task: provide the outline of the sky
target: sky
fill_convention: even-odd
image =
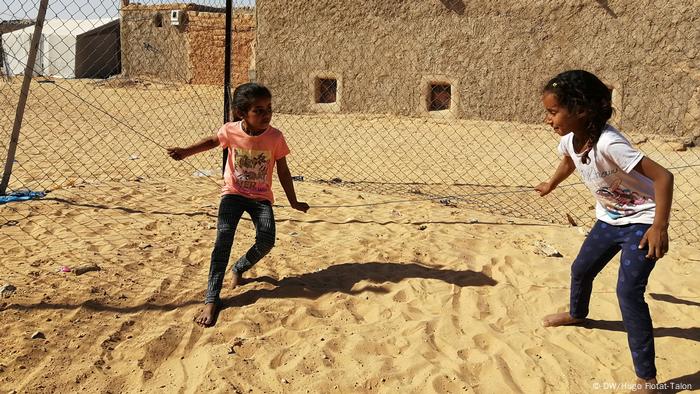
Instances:
[[[120,0],[50,0],[46,16],[47,19],[86,19],[109,18],[117,17]],[[34,19],[38,12],[39,0],[0,0],[0,21],[19,19]],[[174,0],[170,1],[162,0],[137,0],[142,4],[164,4],[180,2],[185,3],[189,2],[208,6],[225,8],[225,0]],[[233,0],[234,6],[254,6],[256,0]]]

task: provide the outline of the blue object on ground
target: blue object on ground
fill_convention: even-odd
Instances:
[[[38,192],[26,190],[20,190],[9,194],[0,196],[0,205],[11,202],[20,201],[24,201],[34,199],[43,198],[47,193],[40,191]]]

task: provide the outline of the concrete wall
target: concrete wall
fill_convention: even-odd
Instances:
[[[185,14],[184,21],[186,23],[186,15],[187,5],[177,4],[170,4],[145,6],[137,4],[133,4],[122,7],[121,14],[122,18],[121,31],[122,75],[128,78],[149,77],[172,81],[184,82],[189,83],[192,79],[192,74],[189,62],[189,51],[184,24],[173,26],[170,21],[170,10],[180,10]],[[155,21],[158,14],[162,19],[162,27],[157,27]]]
[[[539,99],[539,90],[548,79],[563,70],[577,68],[590,70],[615,87],[621,127],[635,128],[634,132],[679,135],[698,133],[698,88],[700,84],[699,28],[700,8],[696,0],[671,0],[662,4],[653,1],[577,0],[550,1],[418,0],[404,2],[327,0],[257,0],[258,28],[256,59],[257,79],[274,90],[276,110],[293,113],[323,111],[324,107],[312,104],[314,76],[337,75],[342,90],[335,111],[389,113],[430,117],[425,108],[425,85],[433,81],[450,81],[460,102],[446,116],[508,121],[540,122],[544,115]]]

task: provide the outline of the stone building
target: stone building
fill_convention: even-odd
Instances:
[[[648,0],[637,2],[605,0],[585,1],[573,0],[549,1],[429,0],[402,1],[368,0],[360,3],[343,0],[257,0],[257,80],[270,86],[275,93],[276,109],[286,112],[355,112],[467,118],[503,121],[541,122],[540,90],[549,78],[564,70],[582,68],[598,74],[612,89],[619,123],[643,134],[657,133],[683,136],[699,134],[700,114],[700,8],[695,0],[670,0],[662,4]]]
[[[225,10],[193,4],[185,4],[179,3],[154,5],[130,4],[123,2],[121,8],[122,28],[121,32],[123,76],[129,78],[145,77],[168,81],[197,84],[223,84],[225,32]],[[234,11],[232,63],[232,86],[248,81],[252,68],[251,63],[255,33],[255,19],[253,11],[249,9],[238,9]]]

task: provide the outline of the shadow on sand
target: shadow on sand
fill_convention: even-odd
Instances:
[[[267,276],[245,279],[240,289],[241,294],[222,299],[221,310],[231,307],[238,307],[250,304],[264,298],[317,298],[324,294],[335,292],[358,294],[363,292],[386,293],[390,291],[382,284],[387,282],[398,283],[403,280],[411,278],[439,280],[462,287],[469,286],[494,286],[497,282],[483,273],[468,270],[462,271],[427,267],[415,263],[370,262],[366,263],[345,263],[336,265],[314,272],[289,277],[279,280]],[[41,302],[37,304],[25,305],[12,303],[3,305],[0,310],[19,310],[23,311],[36,310],[72,310],[83,308],[90,310],[125,313],[134,313],[148,310],[169,311],[186,306],[200,304],[202,299],[163,304],[152,302],[129,306],[110,305],[98,300],[87,300],[76,304]],[[246,283],[263,282],[277,286],[272,289],[256,289],[246,290]],[[376,283],[359,289],[352,289],[357,283],[365,280]]]
[[[277,286],[272,289],[261,289],[249,290],[239,295],[222,300],[222,310],[231,307],[237,307],[253,303],[262,298],[306,298],[313,299],[327,293],[338,292],[349,294],[358,294],[363,292],[388,293],[389,291],[383,284],[387,282],[397,283],[410,278],[438,280],[461,287],[472,286],[494,286],[497,282],[483,273],[469,270],[462,271],[447,269],[432,268],[414,263],[369,262],[365,263],[346,263],[334,265],[315,272],[289,277],[279,280],[266,276],[246,280],[245,283],[256,282],[264,282]],[[359,281],[369,281],[378,285],[369,285],[359,289],[353,289]]]

